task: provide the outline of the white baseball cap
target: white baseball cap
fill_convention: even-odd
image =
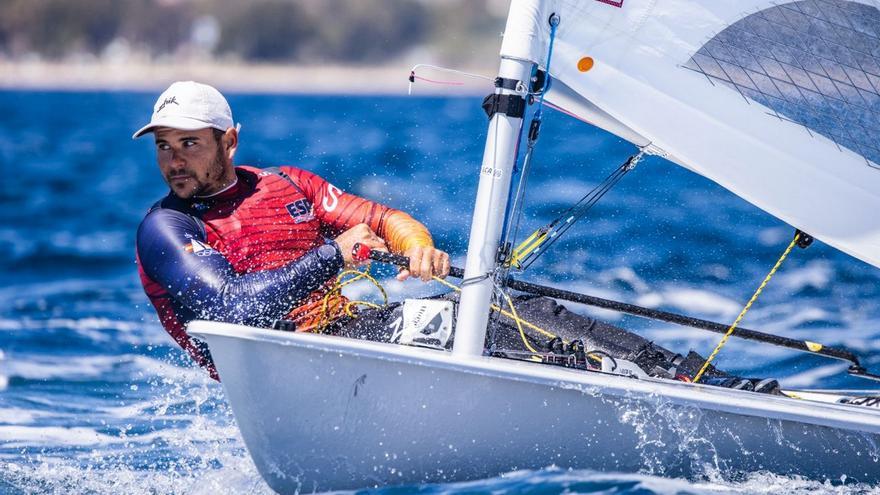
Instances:
[[[209,128],[213,128],[225,131],[234,125],[230,106],[222,94],[212,86],[191,81],[180,81],[174,83],[160,95],[155,104],[151,121],[132,135],[133,140],[160,127],[166,127],[183,130],[195,130]]]

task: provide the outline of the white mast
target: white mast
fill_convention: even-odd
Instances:
[[[480,180],[474,209],[454,342],[453,354],[457,356],[478,356],[483,352],[493,290],[493,272],[496,267],[499,247],[523,123],[523,112],[507,111],[509,105],[501,105],[500,111],[491,114],[483,160],[480,171]],[[535,65],[545,51],[549,32],[549,3],[542,0],[512,0],[503,38],[499,74],[501,84],[496,83],[495,99],[517,99],[526,96]]]
[[[498,251],[505,215],[523,122],[522,116],[511,116],[500,111],[491,116],[480,174],[480,179],[472,221],[465,270],[455,334],[453,353],[460,356],[481,355],[483,351],[493,288],[492,272],[496,266]],[[530,61],[502,57],[498,77],[508,80],[521,82],[519,88],[528,88],[534,64]],[[521,98],[523,94],[511,89],[496,88],[495,95],[513,95],[512,98]]]

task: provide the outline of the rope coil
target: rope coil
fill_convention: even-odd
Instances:
[[[351,308],[358,306],[363,306],[381,309],[388,306],[388,297],[386,292],[380,283],[374,277],[369,274],[369,267],[365,271],[353,270],[344,270],[336,277],[336,281],[323,297],[319,322],[315,329],[315,333],[323,333],[332,322],[329,305],[330,301],[336,297],[341,295],[342,288],[355,282],[362,279],[366,279],[372,283],[381,293],[383,300],[382,306],[368,301],[356,300],[352,300],[347,302],[344,307],[344,312],[348,317],[357,318],[357,314]],[[346,281],[345,276],[351,276]]]

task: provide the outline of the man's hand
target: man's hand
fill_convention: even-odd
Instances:
[[[380,238],[364,223],[355,226],[344,232],[334,239],[341,251],[344,259],[346,268],[350,268],[362,264],[369,263],[369,260],[359,262],[353,259],[353,253],[354,245],[359,243],[367,246],[374,250],[383,251],[388,251],[385,242]]]
[[[398,274],[397,279],[402,281],[411,276],[421,278],[422,281],[427,282],[431,280],[433,275],[444,279],[448,275],[450,267],[449,257],[447,253],[433,247],[423,246],[414,246],[406,251],[405,255],[410,259],[410,265],[408,270],[404,269]]]

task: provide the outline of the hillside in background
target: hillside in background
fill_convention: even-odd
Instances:
[[[496,56],[509,0],[83,0],[3,0],[0,4],[0,60],[13,63],[38,60],[52,62],[201,62],[295,64],[381,65],[396,61],[406,61],[468,65],[474,61]]]

